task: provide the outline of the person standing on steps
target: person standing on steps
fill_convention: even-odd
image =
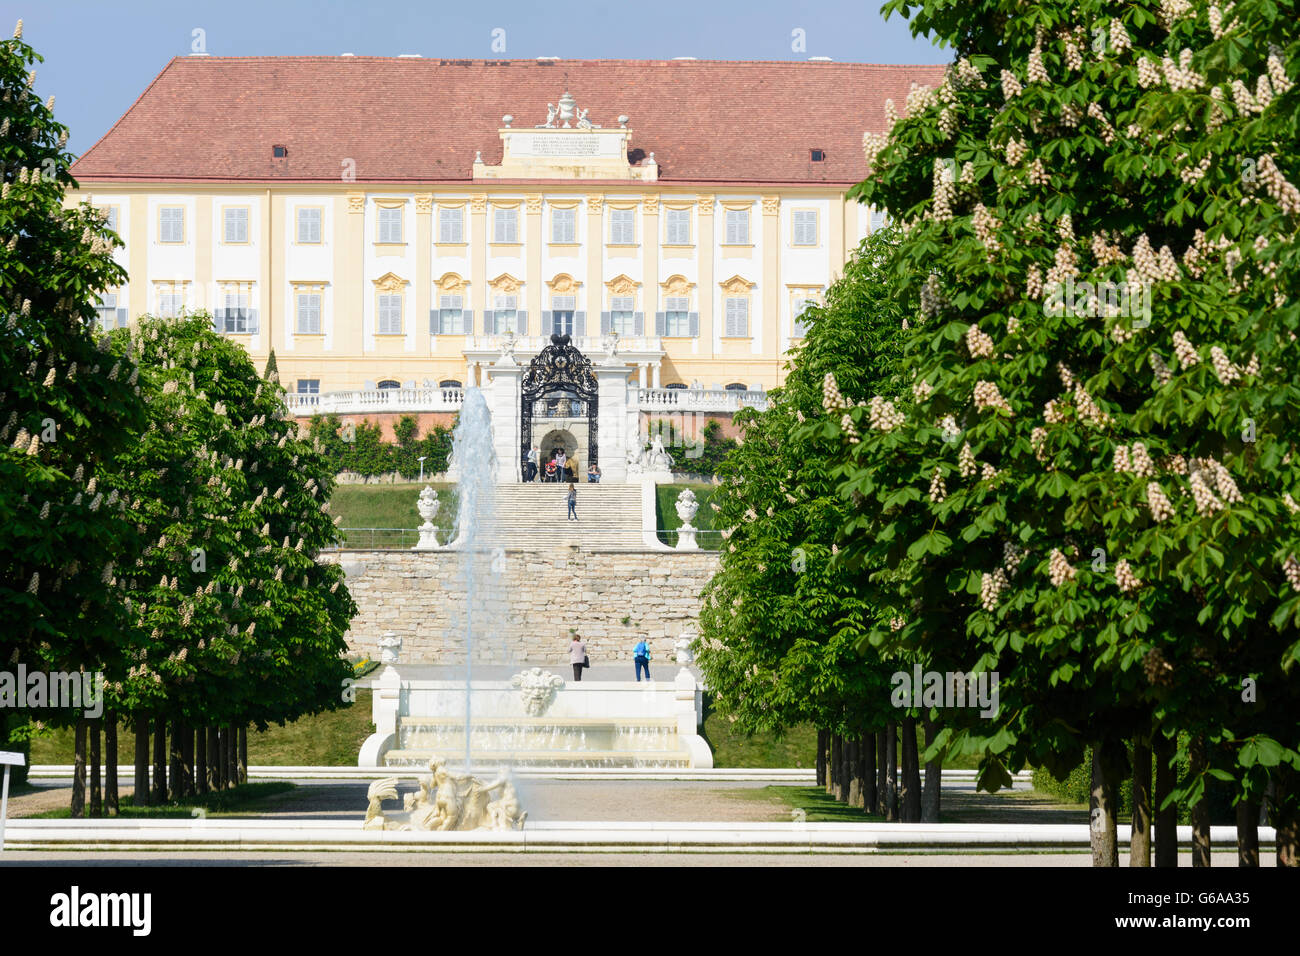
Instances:
[[[647,641],[643,638],[634,646],[634,661],[636,678],[637,682],[641,682],[643,669],[646,681],[650,681],[649,663],[651,655]]]
[[[577,496],[576,485],[572,480],[569,484],[569,489],[567,494],[568,514],[568,520],[578,521],[575,510]]]
[[[588,666],[588,660],[586,646],[578,634],[574,632],[569,649],[569,656],[573,671],[573,680],[577,682],[581,681],[583,668]]]
[[[557,449],[555,457],[555,462],[557,467],[556,474],[556,481],[565,481],[567,457],[563,447]]]

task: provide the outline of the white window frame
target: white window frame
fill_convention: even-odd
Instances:
[[[297,208],[296,225],[297,243],[302,244],[320,244],[323,240],[323,210],[319,207],[301,207]],[[303,236],[306,230],[306,237]]]
[[[742,209],[725,209],[725,226],[724,245],[750,245],[750,208]]]
[[[494,209],[493,224],[493,242],[499,244],[518,244],[518,224],[517,209],[513,207],[503,208],[498,206]]]
[[[440,334],[469,334],[464,326],[464,318],[463,297],[459,294],[444,294],[439,296],[439,324]],[[455,313],[454,322],[448,325],[453,313]]]
[[[511,332],[518,333],[518,296],[510,294],[499,294],[494,296],[494,304],[493,319],[494,333],[499,335]]]
[[[612,296],[610,304],[610,329],[621,337],[630,337],[635,335],[635,298],[631,296]]]
[[[317,335],[322,334],[323,293],[318,290],[300,290],[295,292],[295,334],[302,335]]]
[[[792,220],[792,245],[796,247],[815,247],[819,245],[819,212],[815,209],[796,209],[791,212]]]
[[[724,300],[725,319],[724,332],[724,338],[749,338],[749,296],[727,296]]]
[[[296,379],[296,394],[303,395],[320,395],[320,379]]]
[[[377,242],[381,244],[403,244],[404,210],[402,206],[380,206],[377,213],[378,233]]]
[[[183,244],[185,240],[185,206],[165,205],[158,208],[159,235],[159,242],[170,244]]]
[[[398,335],[402,334],[404,303],[404,296],[400,293],[382,293],[378,296],[377,303],[376,328],[377,334],[386,335]]]
[[[552,295],[551,300],[551,330],[544,334],[566,334],[571,336],[575,334],[576,322],[576,296],[570,295]],[[567,320],[561,321],[561,315],[567,316]]]
[[[248,206],[230,206],[223,208],[223,218],[222,235],[224,244],[249,244],[249,227],[250,211]],[[234,235],[232,238],[232,227],[234,227]],[[242,219],[242,237],[240,228]]]
[[[439,207],[439,234],[438,243],[443,244],[460,244],[464,242],[464,228],[463,209],[459,207]]]
[[[223,305],[223,323],[220,331],[224,334],[248,334],[248,324],[250,304],[250,293],[245,291],[224,291],[220,294]]]
[[[616,209],[610,209],[610,245],[634,245],[636,241],[635,223],[636,209]]]
[[[690,337],[690,298],[685,296],[671,296],[664,299],[665,312],[665,337]]]
[[[665,212],[665,245],[691,245],[691,209],[667,208]]]
[[[551,242],[559,244],[572,244],[577,242],[577,217],[576,210],[572,208],[551,208]]]

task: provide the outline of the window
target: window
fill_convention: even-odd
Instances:
[[[873,209],[870,214],[870,231],[873,233],[888,226],[889,220],[887,213],[883,210]]]
[[[301,244],[316,244],[322,242],[322,211],[318,208],[297,208],[297,242]]]
[[[388,244],[402,244],[403,210],[399,207],[379,207],[378,212],[378,242]]]
[[[463,233],[463,209],[458,208],[439,208],[439,243],[458,244],[464,242]]]
[[[634,299],[630,296],[616,296],[611,298],[610,326],[612,330],[620,336],[635,336],[641,334],[636,328],[634,306]]]
[[[494,242],[512,244],[518,242],[517,235],[517,210],[513,208],[495,208],[494,213]]]
[[[401,387],[399,382],[394,380],[385,380],[378,383],[377,388],[385,390],[392,389],[397,389]]]
[[[551,303],[552,307],[551,320],[551,334],[574,335],[576,296],[553,296]]]
[[[296,296],[297,334],[310,335],[321,334],[321,294],[317,291],[300,291]]]
[[[99,303],[95,307],[98,314],[97,321],[101,331],[107,331],[117,327],[124,327],[126,323],[126,308],[118,308],[118,294],[114,292],[105,292],[100,297]]]
[[[726,306],[725,317],[725,336],[739,338],[748,336],[748,320],[749,302],[748,298],[732,296],[725,299]]]
[[[107,221],[107,228],[114,232],[118,231],[118,206],[107,206],[102,209]]]
[[[224,217],[223,242],[243,244],[248,242],[248,207],[231,207],[224,209]]]
[[[287,147],[283,145],[273,145],[273,158],[287,158]]]
[[[165,243],[184,243],[184,207],[176,206],[164,206],[159,209],[159,241]]]
[[[498,295],[494,297],[493,330],[495,334],[504,334],[508,332],[519,333],[517,305],[517,295]]]
[[[818,242],[818,210],[793,210],[792,215],[793,246],[816,246]]]
[[[403,296],[399,294],[380,294],[378,298],[378,334],[402,334],[402,318]]]
[[[462,296],[453,294],[439,296],[439,334],[467,334],[464,324],[463,303]]]
[[[184,287],[180,285],[168,285],[159,287],[156,294],[157,302],[157,315],[161,317],[177,317],[185,306],[185,296]]]
[[[794,299],[793,306],[793,325],[792,336],[801,338],[806,336],[808,325],[803,316],[805,310],[819,304],[815,299],[799,296]]]
[[[822,149],[810,149],[810,161],[816,163],[824,162],[826,158],[826,152]]]
[[[724,388],[729,391],[748,391],[748,386],[743,383],[729,383]]]
[[[610,209],[610,245],[631,245],[635,243],[635,209]]]
[[[689,297],[666,297],[665,302],[665,326],[663,334],[670,337],[688,337],[693,334],[690,326]]]
[[[665,245],[689,245],[691,241],[691,213],[689,209],[679,209],[667,208],[665,219]]]
[[[221,311],[221,322],[217,331],[223,331],[228,334],[246,334],[250,333],[249,322],[249,295],[245,291],[231,291],[223,292],[222,299],[224,307]]]
[[[439,382],[439,388],[459,388],[463,387],[461,381],[457,380],[443,380]]]
[[[551,242],[556,243],[576,243],[576,209],[552,209],[552,231]]]
[[[668,383],[664,386],[666,389],[677,390],[683,390],[687,389],[687,384],[680,382],[671,382],[673,383]]]
[[[725,245],[749,245],[749,209],[727,209],[726,214],[726,224]]]
[[[298,379],[296,385],[296,393],[302,395],[318,395],[320,392],[320,379]]]

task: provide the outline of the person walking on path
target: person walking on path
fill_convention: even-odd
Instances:
[[[588,663],[586,644],[581,639],[579,635],[574,633],[569,649],[569,656],[573,671],[573,678],[575,682],[581,681],[583,669]]]
[[[634,646],[634,659],[636,678],[637,682],[641,681],[641,675],[644,670],[646,680],[650,681],[649,662],[651,656],[647,641],[643,638]]]
[[[568,520],[578,521],[575,510],[577,496],[576,485],[572,480],[569,484],[569,489],[567,494],[568,514]]]

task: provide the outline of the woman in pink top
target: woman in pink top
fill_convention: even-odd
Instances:
[[[582,673],[587,661],[587,652],[585,644],[578,635],[574,634],[569,649],[570,662],[573,669],[573,678],[575,682],[581,681]]]

